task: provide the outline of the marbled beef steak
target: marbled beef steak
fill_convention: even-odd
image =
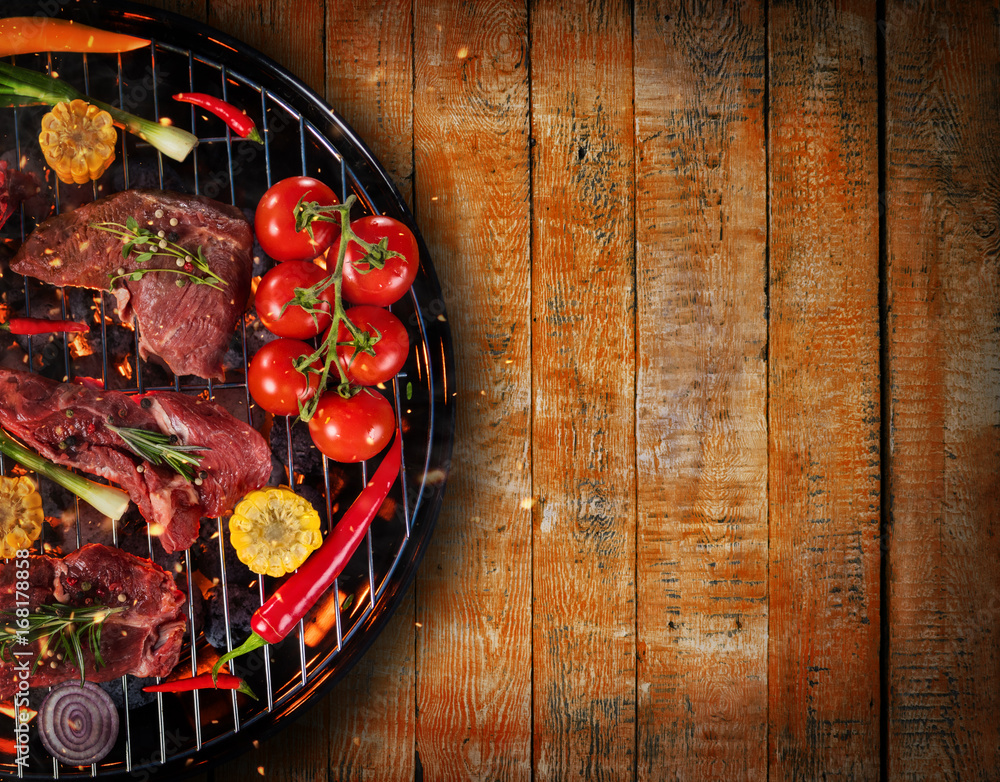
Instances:
[[[35,374],[0,368],[0,426],[52,461],[103,477],[125,488],[167,553],[189,548],[196,538],[202,516],[218,517],[227,511],[246,493],[265,484],[271,473],[270,448],[261,434],[214,403],[177,392],[158,392],[135,397],[114,391],[99,390],[72,383],[59,383]],[[194,484],[164,466],[154,465],[134,454],[107,424],[111,420],[118,427],[137,428],[176,436],[179,444],[201,446],[200,483]]]
[[[126,273],[148,268],[165,269],[146,274],[136,281],[126,277],[115,281],[113,290],[121,319],[129,323],[134,315],[139,327],[139,350],[142,358],[157,357],[177,375],[192,375],[219,380],[224,380],[223,356],[250,294],[253,230],[239,209],[203,197],[149,189],[134,189],[114,194],[45,221],[30,234],[10,264],[14,271],[55,285],[108,289],[111,278],[122,268]],[[211,270],[224,281],[221,290],[202,284],[192,284],[177,272],[176,258],[156,256],[140,265],[135,251],[123,260],[123,238],[96,227],[100,223],[124,224],[132,216],[140,227],[158,233],[195,254],[200,246]]]
[[[99,665],[87,643],[82,644],[86,680],[92,682],[112,681],[127,673],[142,677],[165,676],[177,665],[186,628],[184,594],[177,589],[171,576],[152,562],[100,544],[88,544],[61,559],[48,556],[29,557],[27,599],[29,611],[33,613],[39,606],[60,604],[67,607],[94,608],[101,606],[122,609],[108,616],[102,623],[99,649],[104,665]],[[79,677],[80,673],[72,659],[43,656],[29,681],[31,687],[43,687]],[[21,658],[10,654],[0,661],[0,699],[8,699],[17,688],[18,677],[17,662],[23,659],[34,661],[41,651],[38,641],[32,647],[13,645],[15,652],[32,651],[30,657]],[[0,605],[11,606],[24,601],[25,591],[17,590],[19,564],[11,560],[0,562]]]

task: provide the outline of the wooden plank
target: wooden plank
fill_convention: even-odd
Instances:
[[[209,0],[207,20],[209,24],[231,35],[257,49],[277,62],[318,93],[323,95],[325,76],[325,54],[324,43],[325,17],[324,0],[297,0],[291,3],[280,0],[259,0],[249,3],[244,0]]]
[[[887,572],[889,626],[888,649],[888,780],[1000,779],[1000,668],[1000,582],[996,526],[1000,513],[1000,279],[998,271],[1000,189],[1000,125],[997,120],[1000,58],[996,36],[996,8],[983,4],[889,2],[886,17],[886,155],[889,408],[892,447],[888,460],[891,509]]]
[[[414,629],[415,606],[412,588],[401,603],[393,617],[365,655],[314,711],[323,712],[328,734],[321,742],[329,747],[329,771],[318,776],[322,779],[396,782],[415,778]]]
[[[594,3],[539,3],[531,8],[533,174],[532,308],[533,482],[538,501],[534,511],[534,759],[536,780],[579,778],[632,779],[635,760],[635,526],[634,149],[631,17],[628,3]]]
[[[486,780],[531,778],[531,664],[530,387],[529,208],[527,10],[524,4],[448,0],[414,6],[414,174],[416,214],[443,285],[454,344],[456,374],[453,385],[458,414],[458,428],[445,505],[417,577],[417,741],[420,773],[425,779]]]
[[[188,18],[204,22],[207,16],[207,0],[143,0],[142,5],[146,5],[173,12]]]
[[[880,423],[879,399],[877,81],[875,2],[859,1],[818,3],[772,2],[769,17],[769,139],[770,219],[769,437],[770,601],[769,734],[771,779],[874,779],[879,775]]]
[[[386,168],[408,202],[412,203],[413,137],[412,127],[413,81],[412,44],[413,24],[410,0],[377,4],[359,1],[328,4],[326,26],[326,100],[352,126]],[[415,777],[415,604],[412,587],[381,635],[349,674],[340,682],[320,708],[328,709],[329,779],[395,782]]]
[[[660,780],[668,768],[675,779],[758,780],[767,778],[767,577],[768,555],[767,488],[766,156],[764,128],[765,44],[763,3],[755,1],[705,8],[665,0],[636,4],[635,76],[636,106],[637,383],[638,523],[638,778]]]
[[[406,200],[412,206],[413,150],[413,18],[411,0],[386,0],[375,5],[364,0],[328,4],[325,41],[326,51],[326,99],[335,110],[359,134],[389,173]]]

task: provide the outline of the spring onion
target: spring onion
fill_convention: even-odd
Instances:
[[[24,466],[51,480],[75,494],[106,516],[116,521],[123,515],[129,504],[129,496],[124,492],[116,488],[94,482],[53,463],[41,456],[27,449],[12,439],[4,432],[0,430],[0,451]]]
[[[115,124],[150,144],[172,159],[182,162],[198,142],[197,137],[182,129],[141,118],[98,100],[88,97],[64,81],[30,70],[0,62],[0,105],[9,107],[42,104],[54,105],[75,100],[83,100],[109,113]]]

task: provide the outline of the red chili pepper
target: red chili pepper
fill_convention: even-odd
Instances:
[[[252,119],[244,112],[216,97],[201,93],[180,93],[173,96],[175,100],[190,103],[204,108],[224,120],[231,129],[242,137],[263,144],[263,140]]]
[[[294,574],[287,579],[252,617],[253,632],[243,644],[220,658],[213,669],[213,675],[229,660],[267,644],[281,642],[318,600],[332,585],[365,537],[372,521],[398,476],[401,457],[401,439],[398,429],[393,443],[370,480],[321,545]]]
[[[247,695],[257,701],[257,697],[243,678],[230,674],[221,674],[213,678],[213,673],[205,673],[192,677],[180,679],[144,687],[142,691],[151,693],[164,692],[171,693],[207,689],[217,689],[236,690]]]
[[[0,329],[16,335],[34,335],[50,333],[88,332],[88,326],[83,323],[67,320],[50,320],[22,317],[14,317],[4,323],[0,323]]]

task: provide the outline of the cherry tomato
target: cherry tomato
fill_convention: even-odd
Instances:
[[[316,336],[330,326],[335,299],[335,290],[332,284],[320,293],[318,299],[312,306],[321,310],[315,317],[302,307],[297,305],[287,307],[282,314],[283,306],[294,298],[296,288],[309,288],[328,278],[328,273],[314,263],[307,261],[288,261],[272,268],[263,276],[255,294],[255,308],[264,326],[277,336],[304,339]]]
[[[376,391],[365,388],[347,400],[334,391],[328,391],[321,396],[316,410],[308,425],[314,443],[321,452],[335,461],[350,463],[363,461],[373,457],[387,446],[395,430],[395,416],[390,402]]]
[[[311,222],[312,237],[307,229],[297,231],[295,209],[300,200],[326,206],[338,204],[339,200],[331,188],[312,177],[298,176],[280,180],[266,191],[258,204],[255,215],[255,232],[262,249],[271,257],[278,261],[309,260],[323,253],[339,235],[339,217],[336,213],[332,215],[334,222],[316,220]]]
[[[311,355],[314,351],[310,345],[299,340],[279,338],[261,347],[253,357],[248,370],[248,387],[255,402],[265,410],[276,415],[299,415],[299,401],[305,401],[312,397],[318,388],[319,376],[311,372],[308,379],[293,367],[293,361],[303,356]]]
[[[385,259],[383,268],[378,268],[364,262],[365,254],[360,245],[353,242],[348,244],[345,254],[342,294],[345,299],[353,303],[386,306],[397,301],[408,291],[416,276],[419,264],[419,255],[415,237],[408,227],[395,219],[384,216],[366,216],[351,222],[351,229],[364,241],[375,245],[385,237],[388,249],[400,254]]]
[[[399,372],[406,360],[409,349],[409,341],[406,329],[402,322],[386,309],[369,305],[360,305],[348,309],[346,315],[358,329],[366,332],[372,340],[381,335],[370,347],[374,355],[366,350],[357,350],[355,346],[338,344],[337,355],[352,384],[370,386],[389,381]],[[340,322],[338,328],[338,343],[353,341],[353,337],[344,323]]]

